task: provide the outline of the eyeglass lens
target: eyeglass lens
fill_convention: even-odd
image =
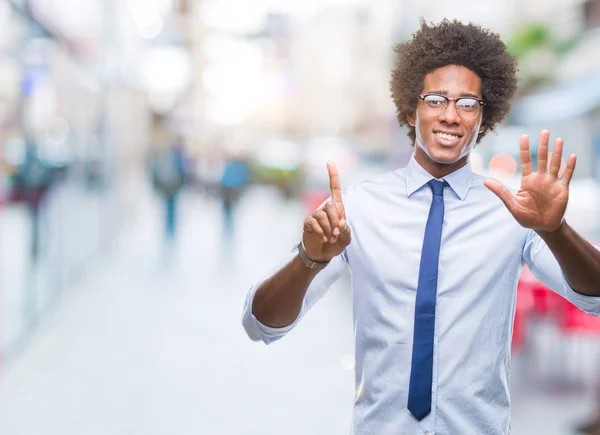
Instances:
[[[456,109],[459,116],[465,119],[471,119],[477,116],[481,106],[478,100],[471,98],[461,98],[456,101]],[[423,100],[426,112],[431,115],[440,115],[445,112],[446,108],[449,103],[447,99],[442,96],[434,95],[426,95]]]

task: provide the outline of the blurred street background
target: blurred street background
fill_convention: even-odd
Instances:
[[[353,327],[348,276],[343,277],[290,335],[269,347],[249,341],[240,325],[245,292],[279,263],[300,236],[303,218],[328,196],[327,159],[336,161],[343,187],[406,163],[413,152],[405,131],[397,126],[388,79],[394,62],[393,44],[407,39],[419,26],[419,16],[434,22],[446,17],[476,22],[499,33],[520,63],[520,89],[508,121],[476,148],[471,162],[475,170],[519,186],[518,137],[527,132],[535,143],[542,127],[565,139],[565,152],[579,155],[566,219],[590,241],[600,241],[600,0],[285,0],[0,0],[0,435],[212,434],[235,435],[332,435],[349,433],[354,392]],[[519,286],[513,345],[513,434],[568,435],[600,415],[600,320],[581,313],[543,287],[525,270]]]

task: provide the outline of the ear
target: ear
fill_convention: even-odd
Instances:
[[[407,116],[408,124],[413,127],[415,127],[416,123],[416,118],[415,113],[416,112],[412,111],[407,114]]]

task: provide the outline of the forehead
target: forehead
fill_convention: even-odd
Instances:
[[[471,94],[481,97],[481,80],[477,74],[463,66],[453,65],[447,65],[433,71],[425,76],[423,93],[434,91],[442,91],[450,97],[457,97],[464,94]]]

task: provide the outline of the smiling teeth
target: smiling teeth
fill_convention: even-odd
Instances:
[[[439,133],[434,133],[438,136],[445,139],[452,140],[458,139],[459,136],[438,132]]]

